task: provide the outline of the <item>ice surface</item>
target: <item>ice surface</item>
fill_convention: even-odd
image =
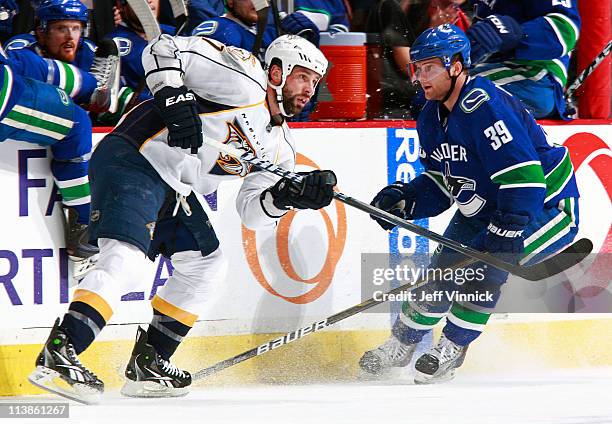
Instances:
[[[578,424],[612,423],[612,369],[599,369],[566,371],[539,375],[458,377],[453,382],[433,386],[424,386],[370,381],[351,384],[231,387],[197,387],[187,397],[176,399],[126,399],[116,392],[107,393],[100,405],[88,406],[70,403],[70,421],[86,424],[103,423],[155,424],[160,423],[182,424],[191,423],[284,423],[288,424],[367,423],[387,424],[440,423],[458,424],[462,423],[513,424],[533,423]],[[0,398],[0,402],[20,401],[60,401],[57,397],[47,396],[15,398]],[[41,423],[41,420],[19,419],[16,423]],[[52,420],[58,424],[67,420]]]

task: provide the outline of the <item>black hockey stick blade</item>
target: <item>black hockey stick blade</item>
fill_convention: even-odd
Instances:
[[[107,33],[111,32],[115,28],[114,23],[114,16],[113,12],[114,0],[96,0],[93,5],[93,15],[94,37],[92,37],[96,43],[103,39]]]

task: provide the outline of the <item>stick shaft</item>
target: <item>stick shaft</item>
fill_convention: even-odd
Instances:
[[[297,330],[271,340],[245,352],[219,362],[211,366],[196,372],[192,376],[193,380],[197,380],[202,379],[220,371],[255,357],[260,356],[287,344],[300,339],[312,333],[317,332],[348,318],[387,301],[389,295],[395,295],[405,292],[411,291],[420,287],[429,282],[425,276],[416,281],[405,284],[389,291],[378,300],[371,298],[328,317],[324,319],[312,323]],[[450,269],[462,268],[476,261],[471,258],[467,258],[447,268]]]
[[[574,96],[576,92],[584,82],[595,70],[606,58],[612,50],[612,40],[610,40],[604,48],[599,54],[578,76],[571,85],[567,88],[566,93],[566,97],[570,98]]]

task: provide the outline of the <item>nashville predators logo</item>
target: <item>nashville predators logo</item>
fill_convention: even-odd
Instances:
[[[244,176],[248,174],[251,171],[252,165],[244,163],[233,157],[220,152],[215,168],[221,168],[216,170],[221,172],[226,174]],[[227,122],[228,130],[228,135],[224,143],[241,150],[255,154],[255,150],[250,143],[248,139],[241,130],[238,122],[234,121],[233,123]],[[213,173],[219,174],[220,172],[215,172],[213,168]]]

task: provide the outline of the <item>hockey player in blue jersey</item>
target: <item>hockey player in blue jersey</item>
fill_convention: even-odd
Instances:
[[[117,7],[121,15],[122,23],[113,30],[107,36],[113,39],[118,46],[121,59],[121,74],[124,84],[136,93],[139,101],[149,99],[151,95],[144,82],[145,74],[141,59],[142,54],[147,42],[143,28],[138,19],[129,5],[126,0],[117,0]],[[159,12],[159,0],[147,0],[148,4],[156,17]],[[176,29],[170,26],[161,24],[160,27],[162,33],[173,35]]]
[[[109,40],[101,40],[102,47],[98,49],[92,42],[82,37],[88,21],[88,9],[78,0],[44,0],[35,10],[37,23],[36,35],[24,34],[16,36],[7,42],[6,51],[14,70],[25,76],[57,86],[65,91],[77,103],[94,112],[114,111],[122,106],[117,104],[122,93],[126,98],[131,92],[119,92],[119,75],[118,50]],[[114,91],[112,97],[107,97],[102,93],[108,84],[112,85]]]
[[[471,74],[484,76],[518,97],[536,118],[567,118],[563,92],[566,84],[570,54],[576,44],[580,32],[581,22],[578,12],[576,0],[543,0],[539,1],[515,0],[499,0],[493,1],[471,0],[476,12],[474,23],[467,33],[472,46],[471,60],[476,65]]]
[[[470,42],[457,26],[447,24],[421,33],[411,48],[412,78],[421,85],[428,100],[416,124],[421,145],[420,158],[426,172],[409,182],[399,181],[382,189],[372,201],[373,205],[408,220],[436,216],[456,204],[458,209],[445,231],[445,236],[479,250],[499,255],[506,261],[536,262],[570,244],[578,230],[578,191],[568,148],[549,145],[542,129],[517,99],[485,78],[469,76],[467,70],[470,65]],[[476,262],[473,276],[480,269],[484,276],[458,285],[448,280],[433,280],[417,291],[414,301],[405,302],[392,330],[392,335],[383,345],[364,354],[359,363],[365,371],[376,374],[389,367],[404,366],[409,363],[418,342],[445,316],[446,321],[441,338],[435,346],[416,360],[416,383],[429,383],[449,380],[463,362],[468,347],[481,333],[500,296],[500,289],[509,274]],[[465,294],[487,293],[490,299],[471,302],[431,301],[423,300],[423,294],[458,291]],[[430,267],[444,269],[463,258],[444,246],[433,255]],[[391,229],[392,225],[378,220],[383,229]]]
[[[23,77],[13,70],[7,57],[0,46],[0,141],[11,140],[23,141],[49,147],[53,155],[51,169],[56,184],[62,196],[62,202],[67,215],[66,238],[66,248],[71,259],[76,260],[87,258],[97,253],[98,249],[88,243],[87,231],[90,211],[90,193],[88,175],[88,163],[92,148],[91,137],[91,123],[85,111],[73,103],[63,90],[39,81]]]
[[[296,1],[296,11],[290,14],[281,12],[281,28],[285,33],[303,36],[318,46],[320,31],[348,31],[348,20],[345,7],[342,0],[324,1],[318,0]],[[215,39],[225,44],[242,48],[251,52],[255,41],[257,16],[252,0],[226,0],[227,14],[203,22],[194,29],[192,34],[204,36]],[[274,17],[270,15],[262,43],[264,50],[278,35],[274,23]]]

